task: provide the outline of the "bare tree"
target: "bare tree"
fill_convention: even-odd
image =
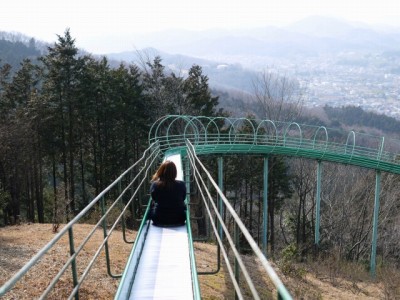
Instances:
[[[257,113],[258,117],[275,121],[288,122],[295,121],[301,115],[303,102],[303,96],[300,88],[297,82],[286,75],[282,75],[269,71],[265,70],[252,80],[253,88],[254,102],[258,104]],[[289,178],[287,175],[287,167],[282,157],[270,156],[268,160],[269,168],[268,199],[269,238],[272,252],[274,252],[275,246],[275,214],[281,209],[284,198],[290,197],[291,193],[291,188],[289,184]]]
[[[394,263],[396,267],[400,267],[400,191],[399,187],[400,183],[400,175],[386,173],[382,173],[382,179],[380,200],[380,206],[378,240],[378,248],[382,263]]]
[[[302,114],[303,98],[302,91],[297,81],[288,77],[287,75],[283,75],[265,70],[252,80],[254,98],[259,105],[259,117],[277,121],[292,121]]]

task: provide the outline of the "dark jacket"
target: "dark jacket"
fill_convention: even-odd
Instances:
[[[157,180],[151,184],[150,191],[153,202],[154,200],[154,205],[151,212],[151,219],[153,220],[153,224],[162,226],[163,225],[182,225],[185,223],[186,215],[186,206],[184,202],[186,197],[186,187],[184,182],[176,180],[170,187],[162,186]]]

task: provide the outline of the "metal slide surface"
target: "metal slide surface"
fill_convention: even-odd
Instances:
[[[146,239],[145,238],[143,251],[140,258],[133,284],[128,284],[132,279],[130,274],[125,274],[123,278],[124,282],[119,283],[121,286],[115,299],[193,299],[193,289],[189,249],[188,233],[187,226],[173,227],[167,228],[157,227],[150,224]],[[178,173],[176,178],[183,181],[183,175],[181,157],[180,153],[166,157],[167,160],[173,161],[176,165]],[[128,265],[126,273],[130,273],[134,272],[133,268]],[[129,260],[128,264],[134,264],[137,258]]]

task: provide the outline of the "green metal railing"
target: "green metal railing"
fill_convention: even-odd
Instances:
[[[161,118],[153,124],[149,133],[149,142],[159,141],[162,152],[174,148],[185,147],[185,140],[188,139],[194,146],[198,155],[220,153],[226,153],[275,154],[308,158],[352,165],[400,174],[400,140],[370,135],[353,131],[346,132],[335,129],[330,129],[323,126],[312,126],[303,124],[241,118],[182,116],[171,115]]]
[[[148,216],[150,209],[152,199],[149,199],[144,216],[137,234],[134,246],[128,259],[127,266],[131,266],[131,268],[126,268],[123,274],[116,294],[114,299],[129,299],[130,294],[135,279],[141,256],[143,251],[147,236],[150,226],[151,221],[148,221]],[[201,296],[199,284],[197,275],[196,266],[193,243],[193,239],[191,230],[190,217],[190,209],[188,209],[186,213],[186,223],[188,235],[189,253],[190,260],[192,281],[193,293],[193,299],[200,300]],[[132,268],[133,270],[132,274],[128,274]]]
[[[214,230],[218,245],[218,253],[223,255],[238,298],[243,298],[239,282],[239,271],[243,274],[254,299],[260,298],[244,265],[237,248],[238,235],[242,233],[274,284],[278,292],[278,298],[291,299],[290,295],[277,276],[264,255],[255,242],[221,191],[221,186],[215,182],[197,156],[209,154],[260,154],[266,157],[270,154],[275,154],[308,158],[323,161],[328,161],[375,169],[377,173],[376,186],[372,256],[371,268],[375,266],[375,262],[379,201],[379,183],[381,171],[400,174],[400,140],[378,137],[352,131],[346,132],[319,126],[302,125],[294,122],[290,123],[242,118],[179,116],[172,115],[161,118],[153,124],[149,133],[150,145],[141,158],[95,198],[19,271],[0,288],[0,297],[6,295],[21,278],[67,235],[69,240],[69,257],[41,294],[40,299],[45,299],[52,291],[67,269],[72,268],[71,281],[73,285],[68,299],[79,299],[79,290],[101,252],[104,248],[108,274],[117,279],[123,274],[114,274],[111,269],[111,263],[109,255],[109,239],[118,224],[122,225],[124,242],[133,243],[127,240],[125,232],[125,215],[129,209],[135,211],[134,205],[141,207],[142,203],[138,196],[144,188],[147,192],[150,172],[159,163],[158,159],[168,151],[179,151],[188,161],[187,169],[192,168],[193,177],[208,213],[210,224]],[[103,239],[89,263],[85,266],[78,265],[83,271],[78,272],[76,260],[98,228],[102,228]],[[74,225],[85,220],[94,209],[100,209],[101,216],[88,235],[78,245],[74,233]],[[194,298],[199,300],[200,296],[194,257],[193,240],[188,220],[188,228],[192,270],[192,278],[194,282]],[[235,220],[233,238],[222,218],[224,208]],[[140,237],[145,237],[145,233],[148,228],[148,222],[142,221],[133,248],[143,247]],[[235,256],[234,269],[230,267],[228,255],[223,245],[223,240],[227,240]],[[201,179],[204,174],[214,188],[214,194],[218,196],[218,204],[214,203],[207,184]],[[112,211],[118,209],[120,212],[111,226],[107,224]],[[148,213],[149,206],[147,202],[147,209],[144,215]],[[316,244],[320,237],[316,236]]]
[[[132,288],[133,284],[136,274],[139,263],[140,258],[142,254],[148,232],[149,230],[150,224],[147,220],[150,208],[151,198],[148,202],[145,213],[142,220],[140,227],[137,234],[133,248],[130,255],[128,259],[127,266],[132,265],[133,269],[133,274],[127,274],[129,268],[125,268],[124,272],[122,276],[120,284],[114,299],[129,299],[129,294]],[[123,284],[127,284],[128,288],[123,290]],[[127,278],[131,275],[129,283],[127,282]]]
[[[391,138],[370,135],[353,131],[346,132],[343,130],[327,128],[323,126],[315,126],[300,124],[293,122],[276,122],[278,121],[241,118],[170,115],[161,118],[153,124],[149,132],[149,142],[158,141],[162,152],[173,150],[187,151],[187,140],[191,143],[197,155],[220,154],[256,154],[264,156],[264,187],[263,206],[265,211],[267,204],[267,164],[269,155],[276,155],[291,156],[312,159],[318,162],[317,191],[316,195],[315,246],[319,247],[321,186],[322,162],[326,161],[372,169],[376,171],[376,181],[373,223],[373,234],[371,248],[370,274],[375,278],[380,186],[380,175],[382,171],[396,174],[400,174],[400,140]],[[266,225],[263,227],[263,249],[266,256]],[[266,224],[267,217],[265,212],[264,224]],[[222,237],[222,229],[218,227]],[[218,171],[223,171],[220,165]]]
[[[253,281],[241,257],[239,245],[239,234],[242,234],[251,248],[255,256],[260,262],[265,272],[276,287],[278,299],[293,299],[262,252],[242,221],[215,181],[196,155],[195,147],[187,140],[187,152],[193,172],[194,179],[199,191],[208,215],[217,241],[222,253],[226,267],[234,287],[235,291],[235,298],[240,299],[244,299],[243,293],[239,283],[240,274],[243,274],[247,285],[251,292],[253,299],[261,299],[259,293],[254,285]],[[223,220],[223,212],[215,200],[203,178],[205,177],[209,180],[227,212],[232,217],[234,224],[233,228]],[[227,247],[223,242],[224,238],[227,240],[230,248],[234,254],[234,269],[227,253]],[[215,217],[217,221],[214,221]]]
[[[124,217],[125,214],[137,198],[140,189],[145,188],[147,191],[150,173],[150,171],[158,162],[160,151],[157,143],[153,143],[144,153],[142,157],[88,204],[80,213],[61,229],[59,233],[10,279],[0,288],[0,297],[5,296],[13,287],[35,265],[52,249],[53,249],[64,236],[68,235],[70,256],[58,272],[52,279],[41,295],[39,299],[44,299],[48,297],[66,270],[71,267],[72,271],[72,279],[73,287],[67,299],[79,299],[79,291],[80,287],[86,278],[102,250],[104,249],[106,255],[107,273],[114,278],[121,277],[121,275],[112,273],[109,252],[108,240],[115,229],[117,225],[125,222]],[[83,272],[78,272],[76,261],[81,252],[88,243],[98,228],[102,228],[103,232],[103,240],[92,257],[89,263],[85,266],[79,265],[80,269],[84,268]],[[101,216],[87,236],[77,245],[73,230],[74,226],[79,222],[85,221],[85,218],[90,217],[91,209],[97,209],[100,205]],[[119,213],[114,222],[110,227],[107,223],[110,217],[110,212],[119,208]],[[110,201],[106,203],[106,196]],[[115,197],[115,201],[109,199]],[[108,203],[112,203],[107,208]],[[123,230],[125,230],[125,226],[122,226]],[[125,240],[125,232],[123,234]]]
[[[146,206],[146,210],[143,217],[135,242],[127,263],[130,268],[126,267],[123,274],[116,294],[114,299],[129,299],[130,294],[134,282],[147,236],[150,226],[150,221],[148,221],[148,217],[152,200],[150,198]],[[183,171],[187,188],[187,196],[185,201],[188,208],[186,211],[186,226],[188,235],[189,255],[190,261],[193,292],[193,299],[197,300],[201,300],[201,295],[196,264],[191,224],[190,207],[190,177],[188,168],[181,171]],[[175,151],[171,150],[165,157],[178,153],[182,154],[180,150]],[[128,274],[131,270],[133,274]]]

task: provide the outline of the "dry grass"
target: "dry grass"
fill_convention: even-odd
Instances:
[[[301,272],[301,276],[286,276],[279,274],[285,285],[296,299],[400,299],[393,293],[400,284],[395,278],[399,278],[399,271],[388,274],[392,280],[388,283],[374,282],[360,278],[346,279],[339,277],[333,280],[328,270],[321,268],[318,273]],[[22,225],[0,228],[0,286],[4,283],[16,272],[40,249],[54,236],[50,224],[24,224]],[[68,241],[66,236],[36,265],[21,280],[3,299],[35,299],[40,295],[68,258]],[[99,257],[80,290],[80,299],[112,299],[120,281],[107,275],[104,250]],[[222,265],[221,271],[214,275],[199,275],[200,286],[203,299],[234,299],[233,286],[229,279],[229,275],[225,272],[226,268]],[[251,256],[242,256],[245,263],[262,299],[276,298],[276,292],[272,284],[262,271],[260,264]],[[123,241],[121,232],[115,232],[110,239],[111,271],[115,274],[122,273],[132,246]],[[199,271],[213,271],[217,268],[216,248],[213,244],[195,243],[196,262]],[[103,239],[103,231],[98,229],[77,260],[79,265],[86,267]],[[65,299],[72,289],[70,267],[52,292],[47,299]],[[83,224],[74,226],[75,245],[76,249],[82,240],[93,227],[89,225]],[[247,300],[252,298],[242,276],[240,283],[244,288],[244,296]],[[128,239],[133,240],[137,232],[128,231]],[[79,275],[84,271],[82,267],[78,268]],[[302,266],[294,266],[298,268],[305,268]]]
[[[54,237],[51,224],[25,224],[0,229],[0,284],[2,284],[24,265],[32,256]],[[4,299],[31,299],[36,298],[41,294],[69,257],[69,242],[66,235],[59,241],[41,261],[32,268]],[[102,251],[80,290],[81,299],[108,299],[112,298],[118,286],[118,281],[107,275],[104,250]],[[123,242],[121,232],[116,232],[110,238],[110,253],[112,264],[112,272],[117,274],[122,273],[132,246]],[[98,228],[87,245],[82,249],[82,254],[77,257],[78,275],[82,273],[103,240],[103,231]],[[65,299],[71,291],[71,269],[68,268],[53,291],[47,299]],[[74,236],[76,237],[75,248],[78,248],[83,238],[93,229],[93,225],[76,225],[73,230]],[[129,239],[134,239],[136,232],[128,232]]]

